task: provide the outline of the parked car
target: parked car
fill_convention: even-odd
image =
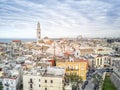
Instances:
[[[98,90],[98,85],[95,85],[94,88],[94,90]]]
[[[87,85],[88,83],[88,81],[85,81],[84,84]]]

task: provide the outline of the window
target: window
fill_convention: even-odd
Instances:
[[[81,70],[81,76],[84,76],[85,75],[83,70],[82,72]]]
[[[76,65],[76,70],[78,70],[78,65]]]
[[[32,79],[30,79],[30,82],[32,82]]]
[[[44,89],[47,90],[47,88]]]
[[[102,65],[102,58],[100,61],[100,65]]]
[[[77,52],[77,57],[79,55]]]
[[[69,70],[70,68],[69,64],[67,69]]]
[[[40,83],[39,86],[40,88]]]
[[[40,78],[39,81],[40,83]]]
[[[45,80],[45,83],[47,83],[47,80]]]
[[[32,84],[30,84],[30,88],[32,88]]]
[[[72,66],[72,70],[74,70],[74,66]]]
[[[97,65],[99,65],[99,60],[98,58]]]
[[[81,67],[82,70],[85,69],[83,65]]]
[[[51,83],[53,83],[53,80],[51,80]]]

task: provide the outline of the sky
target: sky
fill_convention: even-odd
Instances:
[[[36,33],[37,23],[39,20],[41,28],[42,38],[46,37],[46,36],[50,38],[69,37],[78,37],[76,36],[81,35],[84,37],[120,37],[120,0],[0,0],[0,38],[36,38]]]

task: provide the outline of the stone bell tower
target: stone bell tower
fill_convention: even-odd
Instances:
[[[40,23],[38,21],[37,26],[37,43],[40,39],[41,41],[41,32]]]

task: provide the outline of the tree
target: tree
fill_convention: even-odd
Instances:
[[[75,74],[69,74],[71,75],[66,75],[66,78],[68,78],[72,84],[72,90],[76,90],[79,85],[79,84],[83,83],[83,81],[81,77]]]
[[[71,82],[75,82],[82,83],[82,78],[79,76],[75,74],[69,74],[71,75],[66,75],[66,77],[70,79]]]
[[[73,84],[72,86],[72,90],[77,90],[77,86]]]
[[[93,82],[94,84],[100,87],[103,85],[103,81],[102,77],[98,74],[97,73],[93,75],[93,80],[94,78]]]

